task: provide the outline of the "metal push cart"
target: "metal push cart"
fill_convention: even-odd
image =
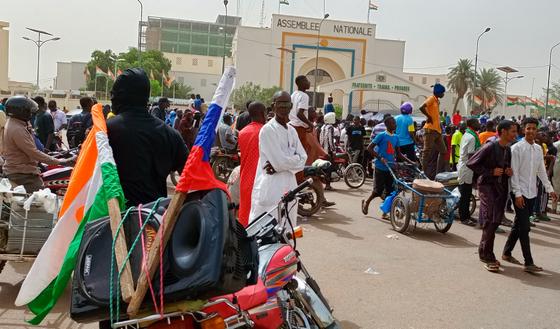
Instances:
[[[417,223],[433,223],[438,232],[445,233],[451,228],[455,215],[456,205],[458,201],[458,197],[445,188],[435,193],[427,192],[414,187],[414,179],[427,179],[426,175],[414,165],[406,163],[389,163],[388,167],[390,172],[394,179],[396,193],[391,204],[390,219],[394,230],[401,233],[407,233],[413,230]],[[410,225],[412,220],[415,225]]]

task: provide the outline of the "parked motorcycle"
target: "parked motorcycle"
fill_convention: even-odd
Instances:
[[[321,208],[321,200],[319,200],[319,190],[315,184],[311,184],[297,194],[298,205],[298,209],[297,213],[301,216],[306,217],[314,216]],[[311,178],[322,182],[326,180],[328,170],[333,165],[328,161],[318,160],[310,166],[306,166],[303,171],[305,178]]]
[[[308,180],[284,196],[275,208],[255,219],[247,229],[248,236],[256,238],[259,248],[259,268],[258,281],[256,285],[246,287],[234,294],[215,298],[211,300],[199,311],[183,313],[179,312],[165,315],[164,319],[146,326],[151,329],[174,328],[255,328],[260,329],[293,328],[307,328],[336,329],[341,328],[332,315],[332,310],[317,284],[304,265],[296,246],[297,238],[302,236],[301,228],[293,226],[292,220],[289,216],[289,208],[300,193],[311,185],[312,180]],[[161,319],[158,314],[141,319],[123,321],[114,324],[112,328],[124,328],[128,326],[140,325],[145,322]]]
[[[212,169],[216,178],[225,183],[226,183],[234,168],[240,165],[240,157],[238,153],[233,154],[229,154],[219,148],[218,150],[212,152],[210,161],[211,163]]]
[[[348,187],[356,189],[360,187],[365,183],[366,177],[366,172],[364,168],[361,164],[357,163],[349,163],[349,157],[347,153],[335,153],[333,161],[333,166],[330,178],[330,182],[337,182],[343,179]]]

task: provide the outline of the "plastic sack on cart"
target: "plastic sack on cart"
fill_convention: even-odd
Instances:
[[[395,191],[388,195],[380,206],[381,211],[386,214],[390,212],[393,200],[397,194],[399,192]]]
[[[47,188],[40,190],[35,192],[24,202],[23,207],[28,212],[31,208],[31,204],[35,202],[37,203],[41,203],[44,208],[48,213],[55,214],[57,211],[57,195],[53,193]]]
[[[4,178],[0,180],[0,193],[5,192],[9,192],[12,190],[12,186],[8,179],[6,178]]]
[[[461,196],[458,186],[455,189],[451,191],[451,195],[455,197],[446,199],[446,202],[448,209],[453,209],[458,202]]]

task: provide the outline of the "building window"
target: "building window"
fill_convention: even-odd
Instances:
[[[214,61],[212,60],[208,60],[208,67],[213,67],[214,63]]]
[[[427,84],[427,77],[423,77],[422,80],[422,84],[425,84],[423,85]]]
[[[176,60],[176,64],[178,65],[182,65],[182,58],[181,57],[177,57]]]
[[[205,79],[201,79],[201,84],[200,82],[201,87],[206,87],[207,83],[207,80]]]
[[[414,82],[414,77],[413,76],[409,76],[409,80],[410,82]]]
[[[193,58],[192,61],[192,65],[194,66],[198,66],[198,58]]]

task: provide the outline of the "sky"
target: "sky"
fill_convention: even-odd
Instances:
[[[379,6],[379,10],[373,13],[373,23],[377,24],[377,38],[406,40],[405,61],[405,71],[443,74],[461,58],[474,58],[477,37],[488,26],[492,30],[481,38],[479,54],[479,68],[510,66],[516,68],[524,78],[511,81],[508,87],[508,94],[519,94],[541,96],[546,85],[550,47],[560,41],[560,21],[556,16],[560,11],[560,1],[552,0],[423,0],[371,0]],[[50,32],[62,39],[44,44],[41,53],[40,83],[42,87],[50,87],[56,74],[56,61],[88,61],[94,49],[111,49],[117,52],[124,51],[137,44],[137,25],[140,15],[140,7],[136,0],[0,0],[0,20],[10,22],[10,60],[9,75],[11,80],[35,82],[37,57],[36,48],[31,42],[22,39],[23,35],[32,38],[37,36],[24,28],[31,27]],[[224,14],[223,0],[142,0],[144,7],[144,19],[147,15],[206,21],[214,21],[218,14]],[[325,0],[330,19],[366,22],[368,0]],[[230,0],[229,13],[236,14],[239,1],[239,15],[243,17],[243,25],[259,26],[262,0]],[[290,6],[282,6],[282,14],[316,17],[323,15],[323,0],[289,0]],[[560,81],[560,45],[555,51],[552,58],[552,81]],[[265,25],[269,26],[272,14],[278,11],[278,0],[265,0]]]

